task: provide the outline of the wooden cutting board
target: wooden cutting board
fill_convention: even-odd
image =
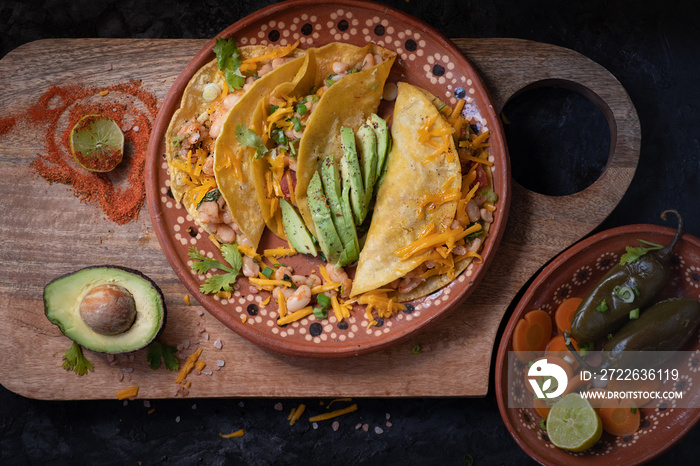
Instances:
[[[85,351],[96,369],[82,378],[61,368],[61,357],[71,343],[44,316],[42,293],[44,285],[58,276],[89,265],[112,264],[139,269],[160,284],[166,298],[168,322],[160,341],[174,345],[190,342],[182,357],[202,346],[202,357],[213,374],[190,375],[189,397],[306,397],[352,397],[486,396],[490,363],[499,324],[517,292],[544,263],[597,227],[615,207],[630,184],[638,161],[641,131],[635,110],[620,83],[605,69],[570,49],[516,39],[453,39],[481,73],[498,112],[513,95],[531,87],[554,85],[568,87],[589,97],[603,112],[611,127],[610,159],[603,175],[584,191],[565,197],[550,197],[534,193],[513,182],[512,201],[507,227],[489,271],[464,306],[413,339],[383,352],[345,359],[320,360],[282,356],[257,347],[225,327],[195,303],[187,307],[183,299],[186,292],[162,254],[144,206],[136,220],[120,226],[108,220],[97,205],[79,200],[65,184],[49,184],[29,167],[31,160],[48,149],[42,123],[29,124],[24,116],[51,85],[109,86],[135,78],[161,102],[174,80],[206,40],[62,39],[39,41],[23,45],[0,60],[0,118],[14,117],[15,123],[0,145],[0,192],[3,215],[0,230],[0,384],[22,396],[53,400],[114,398],[116,391],[138,384],[140,398],[170,398],[176,396],[175,372],[148,369],[145,349],[110,360],[104,355]],[[423,350],[418,356],[411,351],[417,343]]]

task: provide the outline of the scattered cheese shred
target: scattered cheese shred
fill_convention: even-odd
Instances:
[[[256,252],[252,247],[241,244],[238,244],[237,247],[240,252],[245,255],[255,260],[262,261],[262,259],[260,255],[256,253]]]
[[[268,296],[267,298],[263,300],[260,304],[263,306],[265,306],[270,303],[271,297],[272,296]]]
[[[239,430],[228,434],[219,433],[219,436],[223,438],[227,438],[242,437],[244,436],[244,430],[242,429]]]
[[[191,300],[189,294],[185,294],[183,299],[187,306],[190,306],[191,302]]]
[[[445,244],[451,244],[473,233],[482,229],[481,225],[477,223],[466,229],[459,228],[442,233],[433,233],[411,243],[395,252],[402,260],[407,260],[433,247]]]
[[[198,348],[195,352],[190,355],[185,362],[179,372],[175,382],[178,383],[182,383],[189,373],[193,368],[204,348]]]
[[[195,365],[195,369],[199,371],[202,371],[206,366],[206,362],[202,360],[198,360]]]
[[[132,386],[132,387],[119,391],[116,392],[116,396],[118,400],[123,400],[131,398],[135,398],[138,394],[139,388],[138,386]]]
[[[339,303],[337,296],[332,296],[331,299],[332,308],[338,322],[342,321],[344,317],[343,312]]]
[[[327,284],[315,286],[316,287],[311,288],[311,293],[314,294],[318,294],[323,292],[335,290],[339,288],[341,284],[335,283],[327,283]]]
[[[277,323],[280,327],[288,324],[299,320],[313,313],[313,309],[310,305],[302,309],[287,315],[284,317],[277,320]]]
[[[251,284],[259,286],[284,286],[289,287],[293,284],[291,282],[284,280],[279,280],[264,278],[259,278],[249,277],[248,279]]]
[[[277,248],[273,249],[266,249],[263,254],[266,257],[287,257],[292,256],[297,254],[297,251],[295,249],[281,248]]]
[[[289,419],[290,421],[290,426],[295,424],[294,423],[298,420],[299,420],[301,416],[305,410],[306,406],[302,403],[295,409],[292,412]]]
[[[242,64],[260,62],[272,60],[276,58],[284,57],[290,54],[293,50],[297,48],[300,43],[298,39],[295,43],[274,49],[274,50],[266,54],[261,55],[243,60]]]
[[[283,293],[279,292],[281,293],[278,293],[278,307],[280,318],[281,319],[285,318],[287,314],[286,299]]]
[[[326,420],[330,419],[347,414],[352,412],[357,411],[358,407],[356,403],[345,408],[340,409],[330,412],[310,417],[308,422],[317,422]]]

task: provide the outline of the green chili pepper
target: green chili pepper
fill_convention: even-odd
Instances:
[[[660,216],[665,221],[668,214],[673,213],[678,219],[677,231],[671,242],[661,249],[648,251],[630,260],[614,265],[582,302],[574,316],[572,324],[572,335],[579,343],[594,342],[621,328],[629,320],[630,312],[636,308],[644,309],[659,295],[670,279],[670,261],[673,250],[682,233],[683,221],[680,213],[675,210],[666,210]],[[607,304],[607,308],[603,313],[599,307],[603,301]]]

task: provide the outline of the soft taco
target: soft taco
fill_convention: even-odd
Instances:
[[[249,128],[239,127],[239,140],[249,140],[250,132],[256,132],[258,144],[248,149],[254,162],[254,175],[257,182],[257,198],[266,224],[278,237],[287,238],[282,219],[282,204],[287,203],[298,210],[307,228],[315,235],[316,231],[307,200],[307,190],[312,178],[320,169],[322,159],[329,154],[340,159],[343,153],[340,131],[342,127],[357,129],[379,106],[385,82],[396,57],[396,52],[371,44],[362,47],[341,43],[333,43],[307,51],[305,67],[293,81],[283,83],[260,101]]]
[[[304,62],[304,51],[297,48],[297,43],[283,47],[261,46],[246,46],[238,47],[234,39],[217,39],[214,49],[217,57],[197,71],[184,90],[179,109],[174,114],[166,133],[166,158],[171,181],[170,187],[176,203],[182,203],[197,224],[221,243],[248,242],[256,248],[265,225],[256,202],[240,202],[241,196],[228,195],[229,189],[221,190],[215,172],[215,146],[223,134],[223,126],[228,115],[242,109],[241,116],[250,115],[262,96],[281,83],[292,79]],[[249,165],[242,165],[237,176],[236,189],[253,197],[256,192]],[[227,171],[220,180],[228,189],[230,177]]]
[[[388,159],[385,177],[378,191],[371,224],[360,256],[350,296],[356,296],[379,289],[382,293],[390,292],[397,301],[404,302],[429,294],[451,282],[475,259],[480,260],[478,252],[492,222],[495,198],[488,154],[482,145],[489,133],[479,135],[460,117],[461,107],[452,110],[426,91],[406,83],[399,83],[391,127],[393,145]]]

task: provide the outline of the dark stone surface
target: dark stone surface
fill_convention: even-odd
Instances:
[[[314,411],[320,400],[234,399],[185,399],[152,401],[153,414],[139,400],[124,406],[119,401],[49,402],[21,398],[0,386],[0,464],[280,464],[302,463],[437,464],[465,464],[470,454],[477,464],[527,464],[530,460],[510,437],[498,414],[491,373],[491,390],[485,399],[359,399],[359,411],[339,419],[340,427],[335,432],[328,421],[315,429],[306,421],[289,426],[285,415],[301,401]],[[629,223],[659,223],[658,214],[672,206],[683,211],[688,232],[700,237],[699,167],[700,73],[700,4],[694,1],[659,2],[594,0],[582,2],[496,0],[491,2],[452,0],[441,2],[418,0],[394,0],[382,2],[427,21],[449,37],[519,37],[574,49],[610,70],[629,92],[641,120],[642,140],[640,163],[632,185],[619,206],[597,231]],[[204,0],[198,2],[77,0],[11,1],[0,2],[0,57],[24,43],[43,38],[84,37],[209,38],[242,17],[272,2]],[[532,189],[556,195],[577,190],[593,181],[605,162],[607,128],[598,111],[580,96],[552,89],[529,93],[511,102],[506,111],[511,123],[507,131],[516,180],[540,180]],[[696,464],[700,451],[700,430],[697,426],[677,445],[652,464]],[[217,434],[245,428],[245,438],[223,440]],[[358,423],[369,424],[369,432],[354,429]],[[526,172],[533,167],[540,170],[534,177]],[[281,412],[274,409],[279,401],[285,406]]]

